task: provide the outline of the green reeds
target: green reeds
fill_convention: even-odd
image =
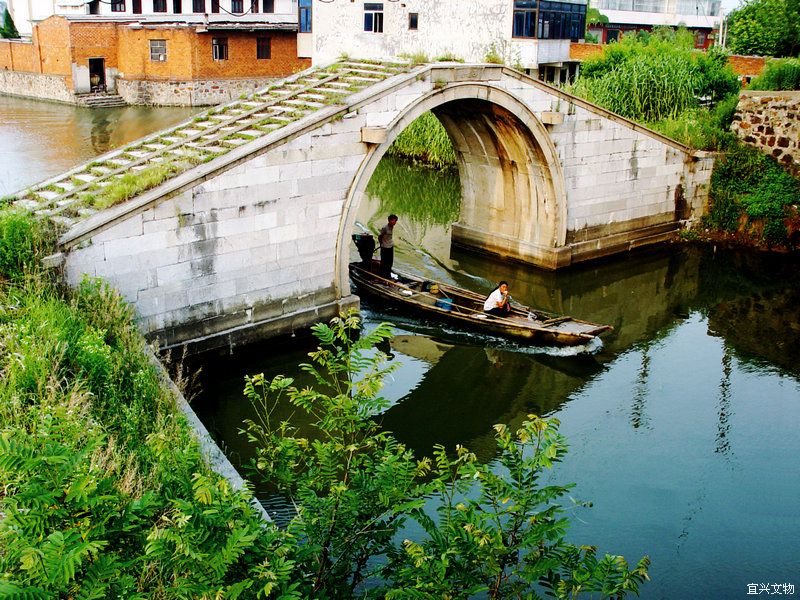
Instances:
[[[426,112],[409,125],[397,138],[388,151],[389,155],[413,160],[440,169],[456,165],[456,155],[450,139],[441,123],[431,112]]]

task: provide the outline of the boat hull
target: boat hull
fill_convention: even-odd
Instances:
[[[360,295],[371,297],[415,313],[465,328],[534,345],[557,346],[576,346],[591,343],[599,334],[612,330],[611,326],[598,324],[569,317],[556,317],[518,305],[512,305],[512,311],[509,317],[496,317],[483,312],[483,296],[469,290],[399,272],[397,280],[383,278],[378,273],[379,261],[370,263],[358,262],[350,263],[350,276]]]

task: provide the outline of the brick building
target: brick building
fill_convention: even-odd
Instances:
[[[0,92],[66,101],[81,101],[81,95],[93,92],[116,93],[130,104],[205,105],[227,101],[264,85],[271,79],[285,76],[310,66],[310,59],[298,54],[298,10],[295,0],[94,0],[87,2],[74,0],[10,0],[9,8],[23,27],[28,26],[29,37],[18,42],[0,41]]]

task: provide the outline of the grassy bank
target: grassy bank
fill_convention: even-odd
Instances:
[[[38,259],[50,251],[53,237],[48,228],[24,214],[6,210],[0,214],[0,370],[0,563],[0,596],[4,598],[178,598],[253,597],[285,582],[289,569],[274,548],[286,546],[285,534],[261,523],[254,514],[245,495],[231,491],[226,481],[208,470],[201,458],[199,448],[147,354],[128,305],[105,285],[87,280],[75,291],[66,290],[37,266]]]

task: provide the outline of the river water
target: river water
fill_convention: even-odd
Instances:
[[[91,109],[69,105],[25,99],[0,95],[0,197],[11,194],[25,187],[59,174],[80,163],[141,137],[181,122],[197,112],[197,108],[177,108],[132,106],[119,108]]]
[[[786,257],[681,246],[646,251],[553,273],[449,249],[449,224],[458,217],[458,181],[456,175],[432,173],[385,159],[370,185],[370,198],[360,208],[359,221],[376,232],[390,211],[399,214],[395,264],[400,268],[488,293],[498,278],[509,280],[512,295],[519,302],[615,326],[600,346],[583,352],[521,347],[492,338],[448,329],[364,303],[367,327],[386,320],[396,324],[391,359],[401,366],[382,392],[393,404],[381,417],[383,424],[421,455],[435,443],[467,445],[486,462],[494,458],[493,423],[517,424],[529,413],[558,417],[571,450],[552,476],[560,483],[576,482],[573,496],[594,506],[573,511],[569,540],[626,556],[632,563],[646,553],[652,558],[651,581],[642,588],[642,599],[727,599],[748,597],[748,585],[789,584],[800,595],[800,467],[800,264]],[[128,141],[187,118],[193,110],[132,108],[97,111],[0,96],[0,196],[41,180]],[[235,463],[245,463],[253,453],[238,431],[251,413],[242,393],[244,375],[260,372],[298,376],[296,365],[306,360],[310,339],[271,340],[238,350],[231,356],[204,357],[195,409]]]
[[[371,198],[360,208],[359,221],[376,232],[391,211],[401,216],[396,231],[396,267],[488,293],[498,278],[508,279],[513,297],[524,304],[614,325],[614,331],[589,353],[518,346],[492,338],[448,329],[364,303],[367,327],[388,319],[397,329],[390,348],[399,367],[382,392],[394,405],[381,416],[383,425],[422,456],[436,443],[466,445],[486,461],[494,459],[493,423],[519,424],[529,412],[557,417],[572,449],[553,477],[560,483],[577,482],[573,497],[594,503],[592,508],[574,510],[569,538],[576,543],[598,545],[601,552],[622,553],[632,563],[646,553],[652,558],[651,578],[640,597],[650,599],[728,599],[748,596],[748,584],[792,584],[800,594],[800,521],[798,517],[800,436],[800,276],[796,259],[687,246],[664,247],[553,273],[449,249],[449,224],[458,216],[457,176],[429,173],[385,160],[370,185]],[[311,348],[309,340],[280,340],[238,349],[233,355],[205,360],[201,379],[203,392],[193,403],[200,416],[237,465],[253,456],[239,430],[252,413],[242,394],[244,374],[290,375],[304,381],[296,366]]]

